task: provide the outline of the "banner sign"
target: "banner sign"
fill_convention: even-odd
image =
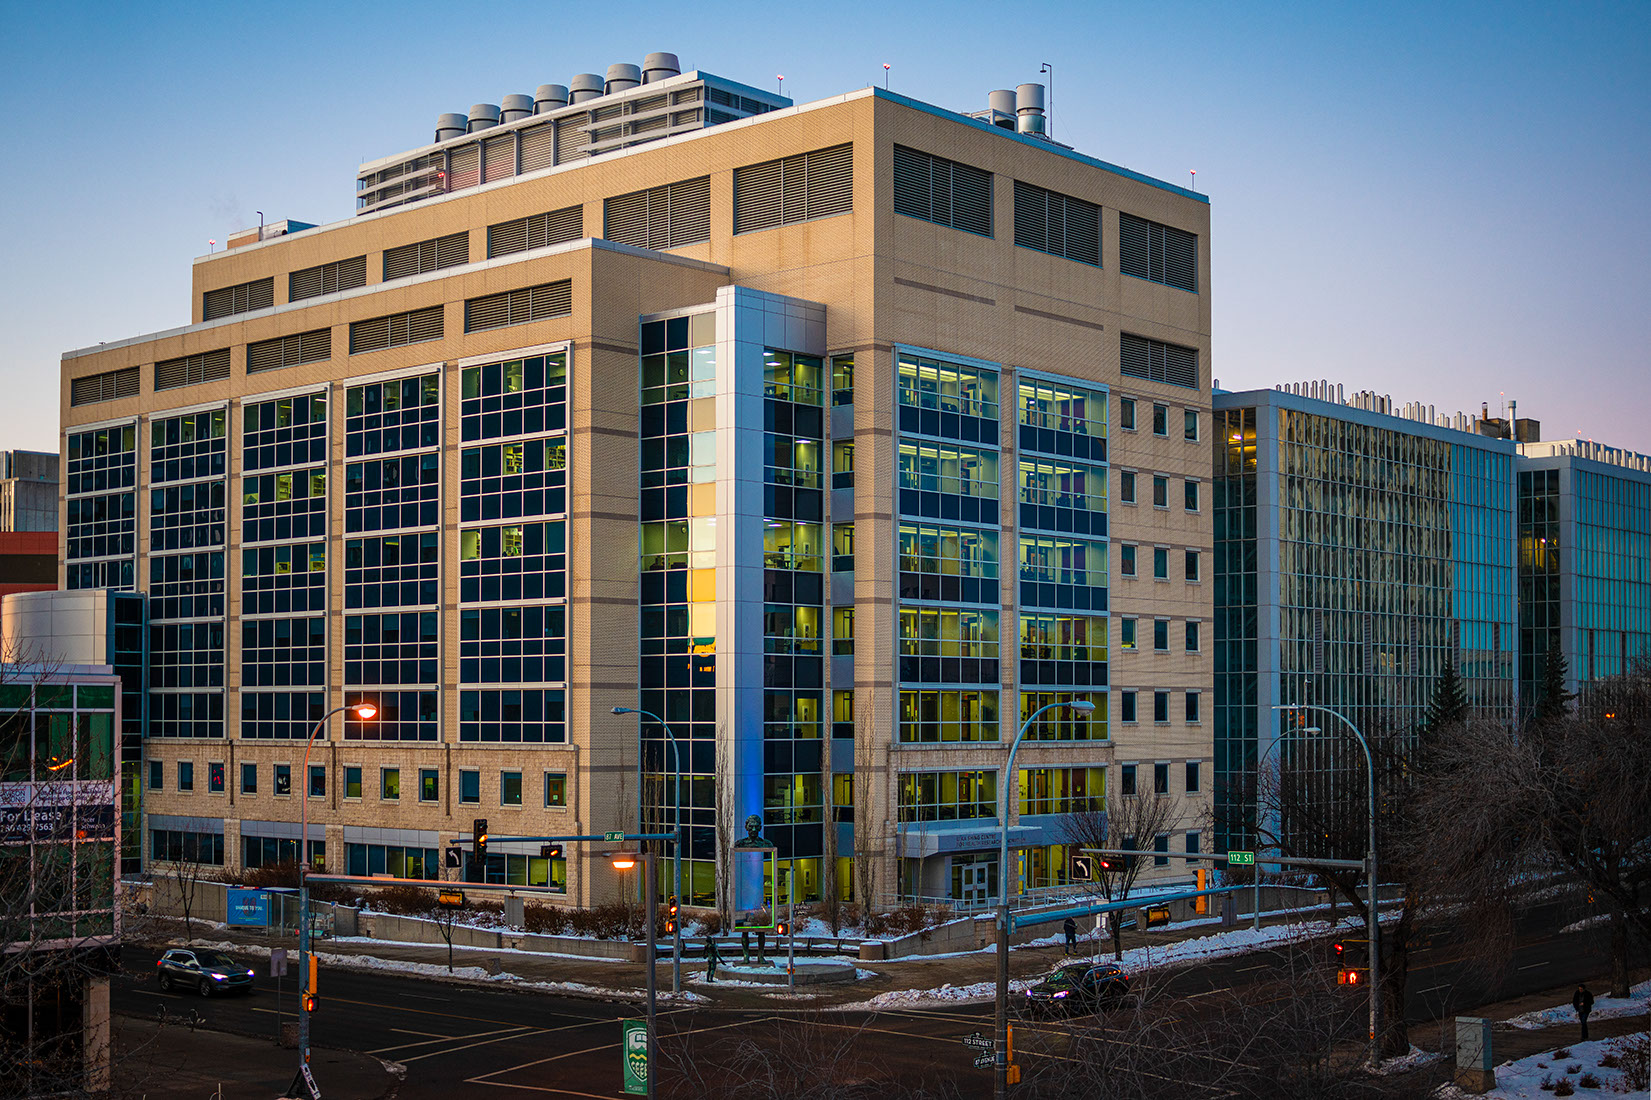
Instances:
[[[625,1094],[646,1095],[648,1091],[649,1058],[647,1022],[643,1020],[623,1020],[622,1025],[622,1046],[624,1090]]]
[[[269,922],[268,897],[264,891],[258,889],[230,888],[227,892],[227,923],[232,926],[266,927]]]

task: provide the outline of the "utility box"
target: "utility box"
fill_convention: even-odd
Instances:
[[[1496,1087],[1492,1047],[1492,1021],[1484,1018],[1456,1017],[1456,1056],[1454,1082],[1457,1086],[1470,1093],[1482,1094]]]

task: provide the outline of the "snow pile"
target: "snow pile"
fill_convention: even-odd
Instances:
[[[1430,1063],[1443,1059],[1445,1055],[1441,1052],[1426,1051],[1412,1044],[1406,1055],[1396,1058],[1383,1060],[1377,1073],[1381,1076],[1405,1073]]]
[[[1569,1045],[1569,1057],[1557,1060],[1550,1051],[1496,1066],[1495,1072],[1497,1087],[1482,1095],[1489,1100],[1547,1100],[1554,1095],[1554,1084],[1567,1079],[1579,1095],[1615,1095],[1625,1090],[1620,1070],[1600,1067],[1600,1059],[1610,1053],[1609,1039]],[[1453,1085],[1444,1085],[1434,1092],[1435,1100],[1469,1100],[1472,1095]],[[1599,1081],[1599,1086],[1585,1087],[1578,1083],[1584,1073],[1590,1073]],[[1545,1080],[1549,1086],[1545,1090],[1542,1086]]]
[[[1651,1008],[1651,980],[1631,987],[1629,999],[1610,998],[1597,993],[1590,1019],[1595,1020],[1645,1015]],[[1506,1021],[1511,1026],[1523,1029],[1538,1029],[1565,1024],[1577,1024],[1577,1015],[1569,1003],[1556,1007],[1521,1014]]]

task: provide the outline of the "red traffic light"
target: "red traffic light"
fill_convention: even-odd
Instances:
[[[676,930],[676,920],[668,919],[665,924],[665,932],[668,936],[674,934]]]
[[[306,993],[303,998],[303,1007],[305,1012],[310,1013],[317,1011],[318,1005],[318,996],[313,993]]]

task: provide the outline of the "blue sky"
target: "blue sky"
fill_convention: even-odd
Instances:
[[[357,164],[428,142],[436,115],[667,49],[693,67],[768,88],[784,72],[786,94],[801,103],[881,81],[887,61],[895,90],[955,110],[983,108],[988,90],[1038,80],[1040,63],[1053,64],[1053,135],[1085,153],[1180,184],[1190,177],[1212,198],[1213,373],[1229,389],[1321,378],[1455,411],[1512,399],[1553,438],[1586,437],[1651,453],[1651,222],[1643,196],[1651,149],[1651,4],[931,4],[471,5],[408,3],[85,5],[67,11],[12,4],[0,53],[0,96],[13,140],[0,214],[5,400],[0,406],[0,447],[55,449],[60,353],[188,322],[190,260],[258,216],[326,223],[350,216]]]

